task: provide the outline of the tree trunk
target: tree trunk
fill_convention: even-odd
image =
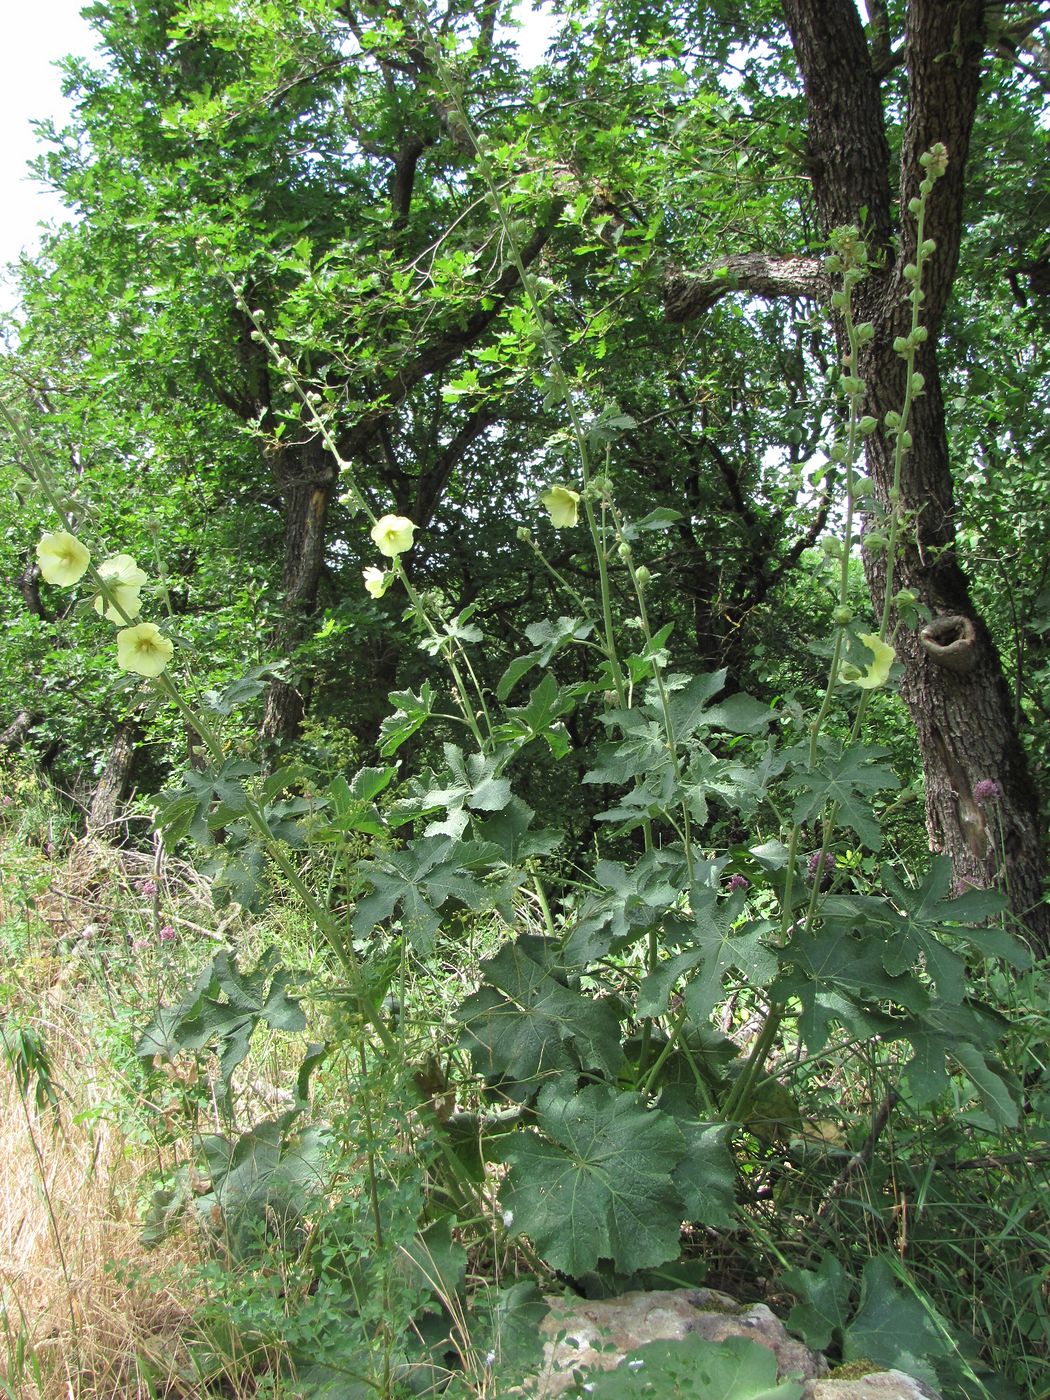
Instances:
[[[938,140],[949,148],[949,168],[931,195],[926,233],[937,245],[924,285],[923,321],[930,335],[916,365],[927,381],[910,420],[913,448],[904,458],[899,502],[907,525],[893,583],[911,589],[934,618],[934,637],[902,625],[893,638],[904,670],[901,690],[916,727],[926,779],[930,847],[950,855],[960,883],[1000,884],[1040,952],[1050,951],[1050,907],[1041,902],[1045,864],[1038,799],[1016,729],[1011,701],[996,649],[971,600],[968,581],[956,555],[953,485],[936,350],[937,333],[954,276],[961,236],[965,162],[977,101],[984,40],[984,0],[909,0],[907,26],[908,105],[900,172],[903,210],[923,177],[918,157]],[[907,287],[902,268],[915,260],[916,220],[904,213],[899,227],[899,249],[892,247],[888,149],[878,82],[853,0],[784,0],[784,9],[806,91],[814,193],[825,232],[845,223],[863,227],[876,270],[856,292],[858,319],[871,321],[876,331],[860,365],[868,389],[865,410],[880,420],[904,403],[905,363],[892,349],[893,338],[905,329]],[[880,431],[868,439],[868,467],[883,512],[892,510],[893,442]],[[877,615],[885,597],[886,560],[867,556],[868,576]]]
[[[285,507],[283,586],[284,618],[274,637],[275,649],[287,655],[302,641],[309,618],[316,608],[318,587],[323,569],[328,511],[337,480],[337,466],[318,437],[297,449],[283,449],[274,466]],[[306,706],[302,690],[294,684],[273,680],[267,690],[260,730],[262,737],[284,744],[294,741],[300,733]]]
[[[120,811],[120,806],[128,787],[135,751],[135,745],[140,733],[139,724],[133,720],[126,720],[117,727],[104,770],[95,788],[87,818],[87,831],[93,834],[117,821]]]
[[[41,719],[41,715],[28,710],[21,710],[0,734],[0,748],[9,751],[20,749],[34,726]]]

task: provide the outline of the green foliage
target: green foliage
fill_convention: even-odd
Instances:
[[[694,1393],[721,1400],[799,1400],[803,1385],[791,1379],[778,1383],[776,1357],[769,1349],[747,1338],[731,1338],[716,1344],[693,1334],[681,1341],[651,1341],[628,1354],[612,1372],[595,1372],[585,1388],[570,1393],[594,1395],[602,1400],[628,1400]]]
[[[197,846],[217,899],[261,915],[276,885],[325,947],[329,1024],[301,1063],[293,1108],[198,1138],[193,1158],[158,1194],[148,1228],[157,1238],[191,1202],[223,1242],[214,1305],[201,1319],[202,1355],[235,1346],[312,1395],[491,1386],[478,1352],[521,1366],[541,1305],[527,1283],[470,1298],[468,1259],[487,1164],[500,1163],[498,1248],[519,1236],[549,1268],[613,1285],[680,1260],[683,1223],[760,1231],[757,1199],[776,1212],[814,1101],[869,1056],[911,1120],[954,1104],[992,1129],[1018,1127],[1028,1083],[1000,1050],[1011,1025],[977,984],[985,964],[1031,965],[990,891],[953,892],[950,865],[886,820],[915,795],[911,742],[889,697],[894,630],[920,618],[914,600],[891,618],[895,570],[919,537],[900,482],[920,416],[923,282],[945,276],[922,232],[944,153],[926,152],[907,211],[918,241],[899,314],[899,402],[878,421],[867,413],[854,300],[870,268],[860,231],[834,229],[821,276],[833,282],[838,344],[806,305],[722,297],[756,226],[775,248],[811,247],[811,195],[789,39],[777,6],[703,6],[687,23],[669,9],[566,13],[551,61],[528,72],[499,35],[507,10],[360,12],[327,0],[238,8],[217,0],[95,7],[105,59],[70,71],[77,127],[53,136],[47,174],[85,214],[24,271],[25,315],[3,378],[17,404],[3,473],[25,514],[3,536],[15,665],[35,678],[39,741],[61,743],[82,787],[106,753],[93,717],[142,720],[157,746],[146,790],[168,855]],[[793,1319],[818,1344],[962,1385],[967,1376],[938,1312],[892,1272],[880,1237],[858,1277],[827,1256],[785,1276],[802,1300]],[[223,950],[177,1004],[158,1010],[135,1046],[142,1062],[216,1059],[223,1111],[258,1028],[299,1036],[308,1022],[291,974],[271,948],[246,972]],[[92,607],[69,608],[23,564],[49,509],[104,556],[119,547],[152,559],[147,599],[178,646],[171,674],[114,687]],[[1039,515],[1034,414],[990,372],[966,421],[968,550],[1000,552],[1017,508]],[[655,1394],[688,1385],[727,1399],[797,1394],[752,1347],[656,1344],[595,1384],[597,1395]],[[1036,524],[1023,537],[1025,618],[994,617],[1018,655],[1017,711],[1036,714],[1047,620]],[[441,980],[441,1055],[456,1067],[409,1114],[415,975]],[[309,734],[297,754],[277,754],[309,696],[316,724],[351,728],[346,764],[327,762]],[[413,552],[386,553],[381,587],[366,539],[391,504],[418,527]],[[354,1114],[333,1095],[311,1122],[307,1082],[320,1061],[353,1062]],[[671,268],[692,267],[715,288],[704,320],[676,329]],[[860,616],[858,512],[887,599],[879,617]],[[880,508],[859,470],[869,435],[884,437],[892,479]],[[1033,234],[988,169],[982,178],[1034,259]],[[977,318],[954,334],[974,366],[988,342]],[[542,517],[552,485],[572,510]],[[279,1257],[281,1284],[252,1262]],[[983,468],[1011,464],[1008,489]],[[75,493],[54,465],[73,458]]]

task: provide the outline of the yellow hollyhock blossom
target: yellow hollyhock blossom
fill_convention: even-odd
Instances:
[[[111,622],[119,624],[138,615],[141,610],[140,589],[147,580],[145,572],[138,568],[132,556],[125,554],[110,557],[100,565],[98,573],[107,584],[112,597],[108,602],[100,593],[94,600],[94,609]]]
[[[173,654],[173,643],[161,633],[157,624],[146,622],[121,630],[117,635],[118,667],[148,677],[158,677],[166,668]]]
[[[379,569],[373,566],[369,566],[362,571],[366,591],[374,598],[378,599],[383,597],[393,579],[393,574]]]
[[[896,654],[894,648],[881,640],[880,636],[873,634],[858,634],[860,641],[873,653],[874,661],[863,671],[849,663],[840,669],[839,679],[845,683],[854,684],[863,689],[876,689],[887,685],[890,670],[896,658]]]
[[[90,561],[90,553],[78,539],[66,530],[45,534],[36,546],[36,554],[42,577],[49,583],[60,586],[71,586],[79,581],[85,572]]]
[[[555,486],[550,488],[541,495],[541,502],[548,510],[553,526],[558,529],[575,526],[578,522],[580,493],[563,486]]]
[[[386,557],[393,558],[411,549],[413,544],[413,533],[417,527],[410,519],[402,516],[388,514],[379,518],[371,529],[370,534],[380,553]]]

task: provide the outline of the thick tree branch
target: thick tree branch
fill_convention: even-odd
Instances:
[[[498,319],[519,283],[517,268],[509,263],[493,283],[485,289],[484,302],[459,325],[445,329],[424,345],[417,355],[386,378],[371,396],[382,404],[363,415],[346,434],[340,444],[340,450],[345,456],[358,455],[375,439],[380,423],[384,422],[418,384],[451,364]],[[521,250],[522,261],[527,268],[536,260],[555,230],[563,205],[557,200],[543,224],[536,228]]]
[[[731,254],[725,260],[694,273],[670,270],[664,284],[665,317],[672,323],[681,323],[704,313],[725,295],[739,290],[764,299],[791,297],[823,298],[829,290],[818,258],[804,255],[772,256],[761,253]]]
[[[453,471],[474,442],[504,416],[495,405],[488,405],[475,410],[441,451],[429,471],[419,478],[414,501],[410,516],[422,530],[428,526]]]
[[[885,132],[881,90],[856,5],[850,0],[783,0],[783,9],[806,92],[809,120],[808,150],[811,158],[814,195],[827,228],[862,224],[875,249],[888,248],[891,236],[890,155]]]

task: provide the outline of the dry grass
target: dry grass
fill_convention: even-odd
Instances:
[[[3,972],[7,1016],[0,1015],[0,1026],[9,1050],[14,1026],[29,1027],[47,1051],[45,1070],[57,1090],[58,1110],[34,1102],[32,1074],[25,1093],[0,1055],[0,1396],[28,1400],[168,1400],[197,1395],[183,1340],[194,1299],[187,1281],[189,1240],[148,1252],[140,1243],[136,1201],[157,1161],[140,1145],[129,1144],[103,1100],[114,1069],[97,1061],[88,1022],[98,1019],[101,988],[70,949],[89,920],[101,941],[126,937],[131,882],[150,873],[145,859],[85,842],[77,843],[61,865],[42,861],[31,845],[8,840],[4,856],[47,871],[47,888],[18,909],[7,898],[19,883],[7,877],[0,898],[0,918],[11,926],[28,919],[30,942]]]
[[[0,1353],[8,1393],[22,1400],[143,1400],[192,1394],[176,1378],[187,1371],[180,1335],[188,1319],[187,1299],[176,1297],[169,1280],[179,1277],[174,1250],[148,1252],[140,1245],[134,1207],[138,1171],[117,1127],[96,1121],[90,1131],[73,1120],[90,1107],[91,1085],[82,1081],[72,1089],[72,1100],[62,1104],[60,1121],[25,1098],[6,1070],[0,1088],[0,1159],[6,1166],[0,1177],[0,1295],[3,1305],[3,1349]]]

